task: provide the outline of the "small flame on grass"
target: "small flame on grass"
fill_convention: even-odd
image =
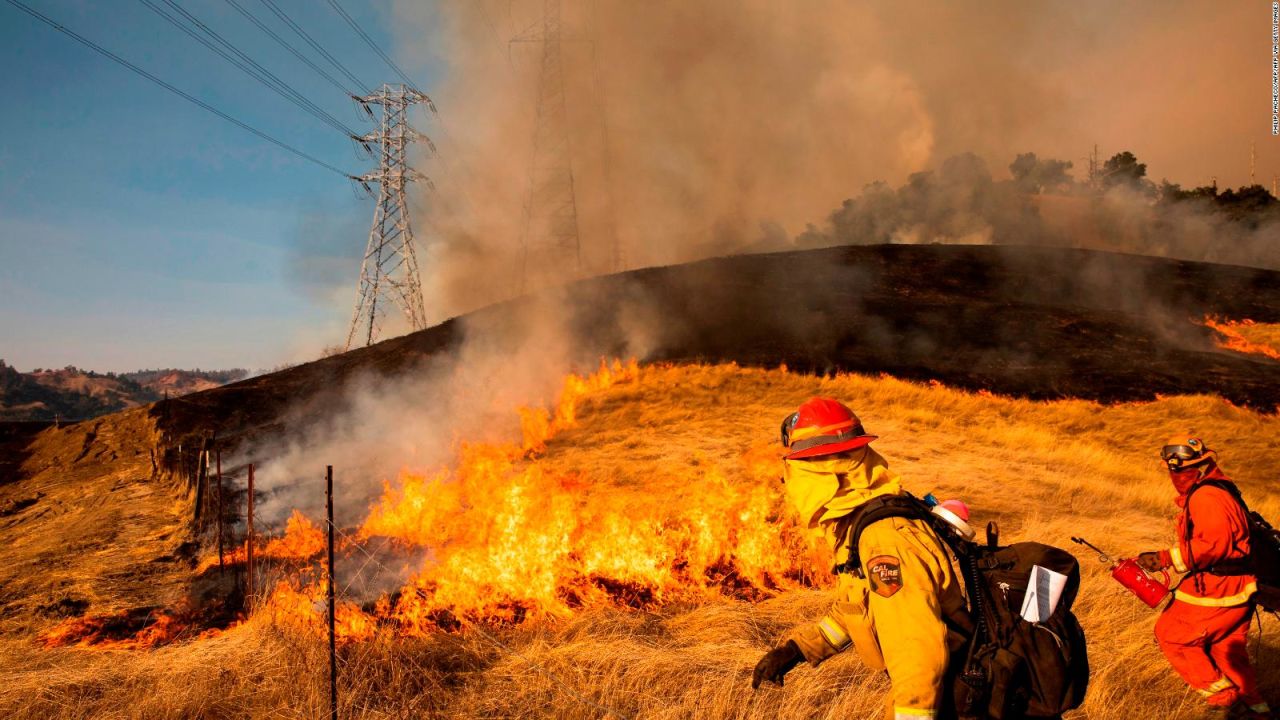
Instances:
[[[1219,337],[1216,341],[1219,347],[1238,352],[1259,355],[1273,359],[1280,360],[1280,351],[1268,344],[1249,340],[1246,336],[1250,329],[1255,328],[1258,324],[1251,320],[1230,321],[1212,316],[1206,316],[1202,324],[1218,333]]]

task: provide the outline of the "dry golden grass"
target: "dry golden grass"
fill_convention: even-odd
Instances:
[[[1272,323],[1243,322],[1233,325],[1233,329],[1250,342],[1280,351],[1280,324]]]
[[[1196,431],[1220,450],[1223,468],[1238,481],[1254,505],[1272,519],[1280,515],[1280,421],[1204,396],[1174,397],[1149,403],[1103,406],[1083,401],[1037,402],[980,395],[886,378],[847,376],[829,378],[720,366],[646,368],[639,381],[616,386],[582,404],[578,425],[551,440],[544,461],[581,474],[601,493],[679,494],[689,488],[655,487],[652,478],[700,477],[681,469],[713,463],[730,482],[754,482],[748,466],[773,453],[779,419],[810,395],[825,394],[849,401],[871,431],[882,436],[877,445],[911,490],[967,499],[978,522],[997,520],[1007,541],[1034,538],[1076,551],[1068,537],[1079,534],[1120,555],[1161,547],[1172,541],[1172,491],[1154,455],[1168,435]],[[795,590],[755,604],[725,599],[648,611],[601,609],[582,613],[571,620],[416,639],[353,644],[342,649],[342,716],[348,718],[642,717],[647,718],[876,718],[887,688],[887,679],[860,666],[853,653],[792,672],[785,688],[749,689],[749,673],[757,658],[793,626],[819,618],[830,599],[824,590]],[[312,718],[322,716],[327,695],[325,646],[320,638],[281,628],[258,616],[218,637],[144,652],[38,651],[27,636],[0,641],[0,716],[19,718]],[[1072,718],[1197,718],[1200,700],[1174,677],[1151,639],[1155,614],[1113,582],[1091,554],[1079,552],[1085,577],[1077,612],[1089,635],[1093,675],[1087,703]],[[1276,646],[1270,639],[1258,646],[1264,691],[1280,699]]]
[[[189,568],[179,555],[182,543],[187,540],[192,497],[182,479],[158,467],[156,450],[161,435],[147,409],[132,409],[103,418],[46,430],[33,441],[22,481],[0,484],[0,508],[7,500],[33,503],[22,512],[0,517],[0,636],[23,629],[32,613],[58,613],[60,604],[71,600],[89,605],[99,614],[138,606],[171,604],[185,593]]]

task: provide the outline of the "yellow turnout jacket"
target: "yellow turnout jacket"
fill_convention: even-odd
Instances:
[[[798,629],[790,635],[813,666],[852,646],[867,666],[887,671],[892,684],[891,708],[887,716],[895,720],[927,720],[936,717],[941,701],[950,653],[962,643],[962,636],[948,630],[944,617],[963,623],[966,603],[950,552],[923,521],[905,518],[885,518],[866,527],[858,543],[864,578],[845,573],[838,576],[837,598],[828,614],[819,623]],[[835,545],[834,522],[877,495],[901,493],[898,477],[888,471],[887,462],[873,450],[866,448],[850,454],[826,458],[786,461],[786,492],[815,532],[821,532],[834,550],[837,563],[847,559],[847,548]],[[825,495],[829,500],[816,504]]]

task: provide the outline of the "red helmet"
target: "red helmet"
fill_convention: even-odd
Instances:
[[[791,452],[784,457],[787,459],[801,459],[840,453],[866,446],[878,437],[866,434],[859,419],[847,406],[832,398],[816,397],[804,402],[797,411],[786,418],[782,424],[782,442]]]

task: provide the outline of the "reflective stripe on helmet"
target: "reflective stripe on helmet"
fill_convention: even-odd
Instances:
[[[822,435],[805,439],[793,440],[789,447],[794,453],[822,445],[831,444],[865,436],[866,434],[862,426],[857,424],[847,431],[836,435]]]
[[[790,432],[790,439],[793,445],[799,441],[810,439],[816,436],[821,436],[848,430],[849,428],[861,427],[852,420],[846,420],[841,422],[819,427],[809,427],[793,428]]]

